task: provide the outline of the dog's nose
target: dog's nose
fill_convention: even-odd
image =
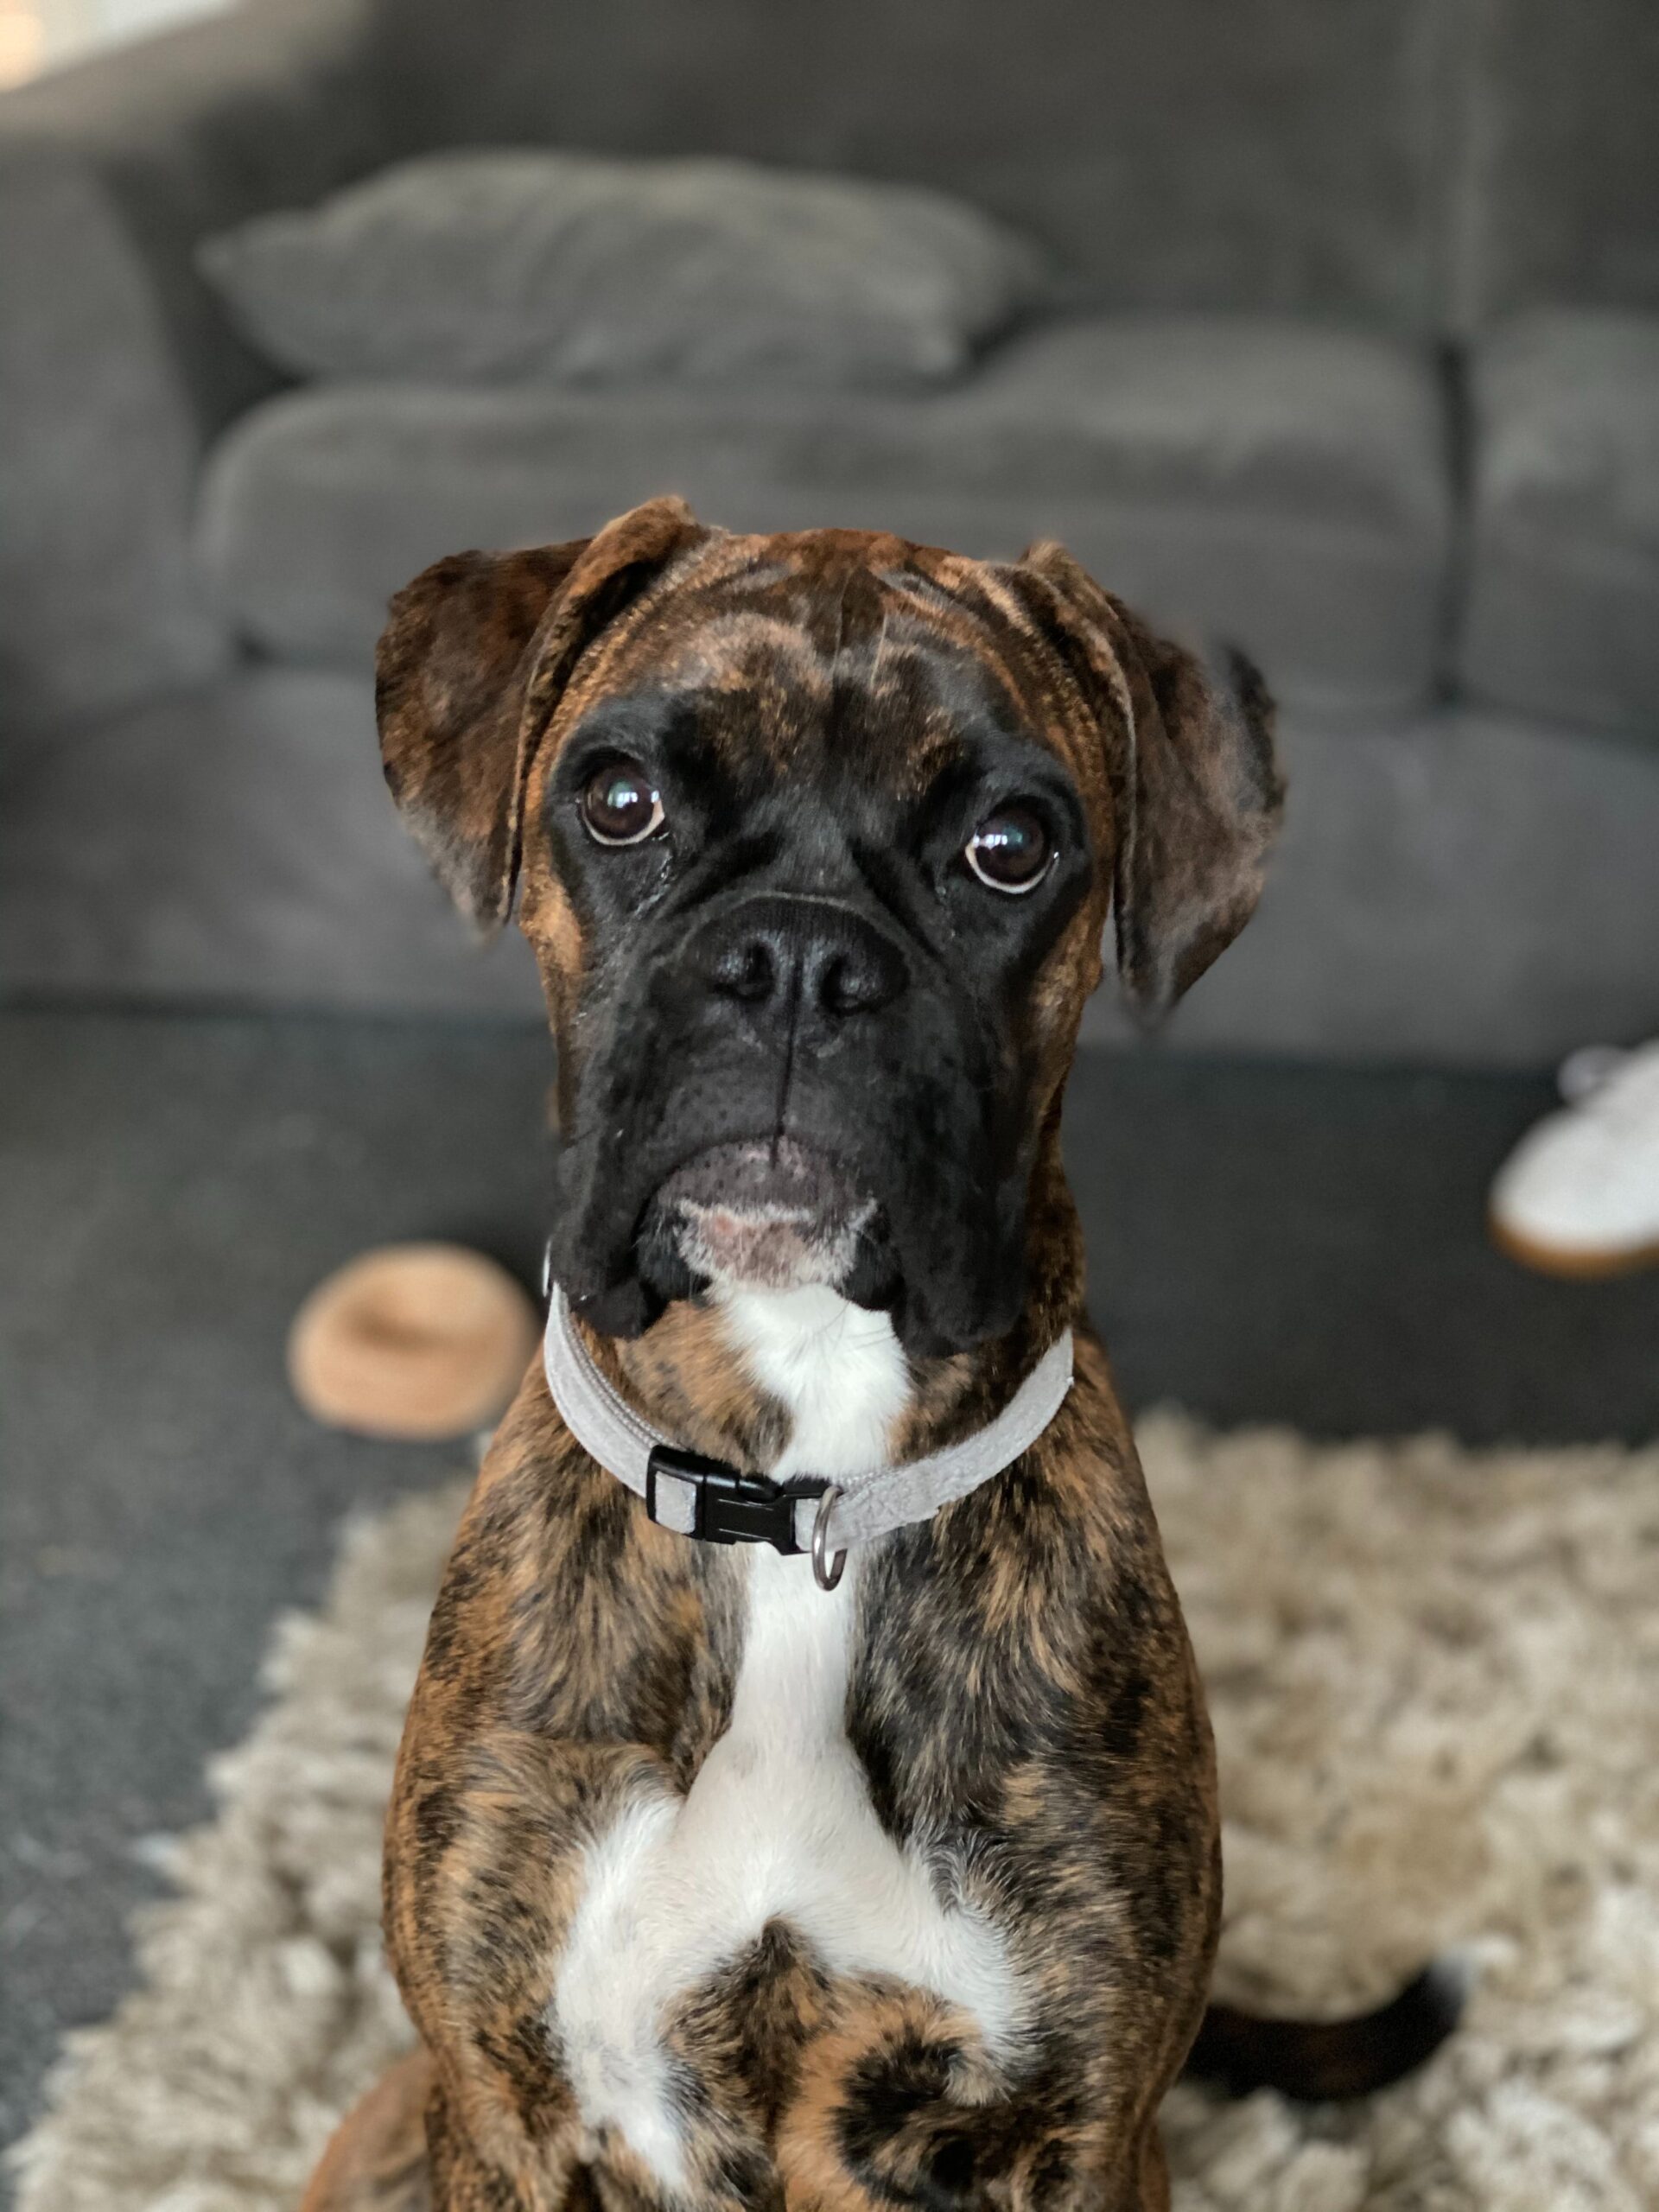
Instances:
[[[695,942],[692,963],[713,995],[737,1002],[756,1015],[819,1014],[838,1020],[887,1007],[903,993],[907,978],[902,954],[877,928],[851,910],[826,900],[768,896],[747,901]]]

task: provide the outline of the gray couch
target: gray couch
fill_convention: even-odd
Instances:
[[[257,0],[234,14],[124,50],[0,100],[0,982],[16,993],[505,1013],[536,1003],[522,949],[471,950],[396,829],[376,772],[367,667],[386,594],[446,550],[575,535],[645,493],[680,489],[708,519],[747,527],[868,523],[995,555],[1051,532],[1154,614],[1229,634],[1255,653],[1281,699],[1294,798],[1281,863],[1256,925],[1177,1017],[1186,1042],[1274,1051],[1519,1063],[1659,1027],[1659,9],[1643,0]],[[924,181],[959,191],[1046,240],[1069,274],[1057,313],[1003,341],[965,381],[923,395],[467,389],[326,383],[283,389],[238,341],[193,270],[196,240],[255,211],[304,203],[423,148],[546,143],[627,154],[710,151]]]

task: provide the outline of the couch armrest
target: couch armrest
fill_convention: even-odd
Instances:
[[[194,274],[193,249],[204,232],[265,208],[315,199],[384,158],[379,105],[365,0],[255,0],[255,4],[111,53],[0,99],[0,673],[7,717],[53,723],[201,677],[229,655],[229,639],[192,576],[188,531],[200,452],[214,429],[272,382],[231,331]]]

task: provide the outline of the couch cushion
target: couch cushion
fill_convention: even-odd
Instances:
[[[1448,73],[1448,87],[1456,86],[1444,222],[1449,320],[1452,327],[1479,331],[1505,315],[1565,304],[1659,308],[1659,9],[1643,0],[1465,0],[1460,29],[1466,43],[1462,73]]]
[[[959,373],[981,343],[1036,297],[1040,257],[1014,232],[965,202],[932,191],[713,160],[621,162],[571,154],[517,149],[448,151],[394,166],[311,208],[271,213],[204,241],[198,260],[238,321],[271,359],[303,375],[600,385],[655,375],[716,383],[741,372],[814,385],[915,383]]]
[[[1627,730],[1659,744],[1659,316],[1561,313],[1528,318],[1492,339],[1477,356],[1473,373],[1475,514],[1460,666],[1471,693],[1524,711]]]
[[[397,817],[381,775],[371,687],[360,679],[321,671],[258,670],[105,718],[0,774],[0,988],[28,995],[493,1015],[543,1012],[534,964],[517,929],[481,947],[458,915]]]
[[[376,0],[390,124],[410,151],[435,144],[550,143],[623,154],[712,153],[925,182],[991,208],[1062,255],[1089,304],[1116,308],[1231,308],[1348,314],[1419,329],[1433,322],[1440,254],[1437,211],[1463,6],[1440,0],[639,0],[575,7],[525,0]],[[1587,0],[1535,0],[1570,22]]]
[[[200,553],[215,587],[250,639],[274,654],[364,666],[390,593],[427,562],[462,547],[554,540],[582,533],[642,497],[676,489],[710,520],[747,530],[836,524],[887,527],[975,554],[1010,556],[1034,537],[1059,536],[1102,579],[1157,618],[1226,636],[1255,654],[1283,697],[1335,710],[1404,703],[1421,696],[1433,675],[1447,536],[1443,424],[1433,371],[1412,353],[1361,336],[1250,320],[1108,319],[1057,325],[1007,346],[970,382],[925,397],[700,397],[664,388],[626,396],[335,385],[282,397],[244,418],[213,456],[203,494]]]

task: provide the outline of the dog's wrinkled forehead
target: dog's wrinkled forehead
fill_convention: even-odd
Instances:
[[[621,743],[630,702],[658,725],[678,713],[734,776],[765,772],[797,779],[825,774],[850,785],[866,779],[898,798],[923,791],[976,732],[1025,740],[1061,753],[1093,805],[1110,806],[1098,748],[1082,741],[1080,706],[1060,664],[1014,593],[1001,591],[982,566],[874,534],[823,531],[787,537],[715,539],[686,556],[589,650],[550,734],[552,753],[575,731],[608,715]]]
[[[701,702],[695,734],[725,758],[822,796],[813,774],[893,796],[925,785],[952,744],[986,734],[982,760],[1017,748],[1065,777],[1086,822],[1101,893],[1110,889],[1121,977],[1132,1004],[1149,1019],[1166,1010],[1241,928],[1255,902],[1282,796],[1270,740],[1271,705],[1255,671],[1236,652],[1205,658],[1156,634],[1056,544],[1039,542],[1013,563],[984,563],[883,534],[834,530],[747,537],[705,527],[676,499],[648,501],[586,539],[499,554],[462,553],[435,563],[396,595],[377,654],[377,707],[386,777],[404,817],[463,911],[486,931],[505,923],[522,886],[526,923],[541,916],[540,891],[555,880],[543,802],[560,757],[600,704]],[[1093,983],[1094,954],[1080,950],[1073,965],[1080,989]]]

